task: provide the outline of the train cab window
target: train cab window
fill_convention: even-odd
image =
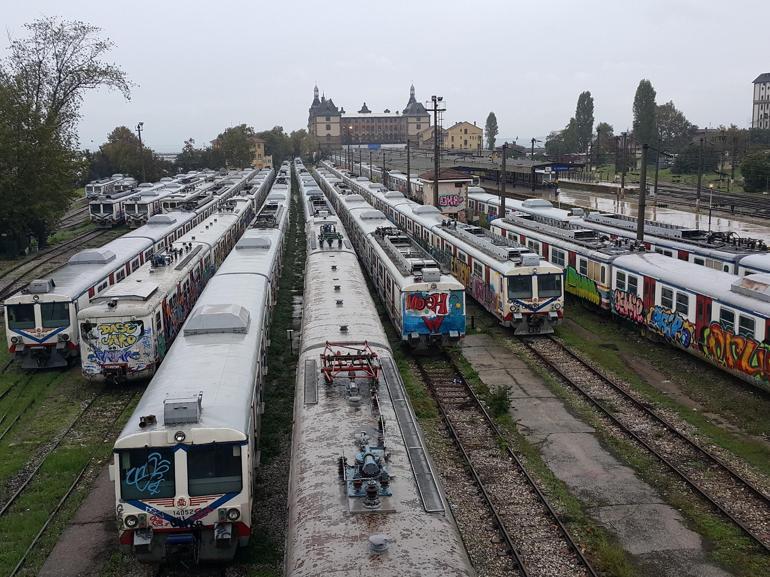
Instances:
[[[121,496],[122,500],[137,499],[171,498],[175,496],[175,477],[174,454],[172,447],[153,448],[143,448],[120,450],[118,454],[120,474],[120,484]]]
[[[720,310],[719,318],[720,324],[725,330],[730,331],[734,331],[735,323],[735,312],[722,306]]]
[[[558,274],[537,275],[538,283],[538,296],[541,298],[556,297],[561,295],[561,281],[562,275]]]
[[[753,318],[742,315],[740,315],[739,322],[739,327],[738,334],[744,337],[753,339],[755,335],[755,321]]]
[[[551,254],[551,262],[557,266],[564,267],[566,261],[565,256],[565,252],[558,249],[552,247]]]
[[[667,287],[662,287],[661,292],[661,304],[665,309],[670,310],[674,309],[673,303],[674,295],[674,291]]]
[[[46,302],[41,304],[41,314],[42,326],[46,328],[52,328],[63,327],[70,324],[68,303],[64,302]]]
[[[197,496],[210,495],[234,492],[240,492],[242,488],[242,464],[241,457],[242,451],[240,445],[216,444],[218,445],[194,445],[189,448],[187,457],[188,465],[188,484],[190,496]]]
[[[527,299],[532,297],[532,277],[527,275],[519,275],[515,276],[511,276],[507,277],[508,281],[508,299]]]
[[[588,272],[588,263],[586,259],[578,259],[579,273],[580,274],[584,276],[587,276]]]
[[[676,295],[676,312],[680,313],[682,316],[687,317],[689,313],[689,295],[684,292],[678,291]]]
[[[638,294],[638,277],[629,274],[627,278],[627,291],[632,294]]]
[[[617,271],[616,278],[616,289],[622,291],[626,291],[626,273],[619,271]]]
[[[11,329],[29,329],[35,327],[35,321],[34,304],[16,304],[14,305],[7,305],[6,307],[8,319],[8,327]]]

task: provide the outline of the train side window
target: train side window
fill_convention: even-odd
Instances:
[[[566,262],[565,255],[564,251],[554,248],[552,248],[551,253],[551,262],[557,266],[564,267]]]
[[[705,259],[697,257],[695,257],[693,261],[694,263],[694,264],[698,265],[705,266]]]
[[[539,254],[540,252],[540,243],[536,241],[532,240],[528,240],[527,245],[530,249]]]
[[[14,305],[7,305],[6,307],[8,318],[8,327],[12,329],[29,329],[35,327],[35,319],[34,304],[16,304]]]
[[[223,445],[191,445],[188,450],[188,476],[189,496],[213,495],[225,493],[238,492],[242,491],[242,482],[241,445]]]
[[[734,331],[735,323],[735,312],[722,306],[720,308],[719,320],[720,324],[725,330],[730,331]]]
[[[483,266],[479,264],[480,263],[474,261],[473,265],[473,269],[474,275],[481,277],[483,276]]]
[[[627,292],[634,294],[638,294],[638,277],[629,274],[627,281]]]
[[[603,264],[601,267],[600,274],[600,281],[602,285],[606,284],[606,268]]]
[[[724,265],[723,268],[723,272],[729,272],[729,267],[728,265]]]
[[[680,313],[682,316],[687,317],[689,313],[689,295],[684,292],[678,291],[676,295],[676,312]]]
[[[739,320],[739,327],[738,334],[744,337],[753,339],[755,334],[755,320],[749,316],[740,315]]]
[[[107,279],[98,285],[96,292],[99,293],[106,289],[109,285],[109,280]]]
[[[616,278],[616,286],[617,290],[624,291],[626,290],[626,277],[625,272],[617,271]]]
[[[587,276],[588,272],[588,264],[586,259],[579,258],[578,260],[579,274],[584,275],[582,276]]]
[[[661,292],[661,306],[668,310],[673,310],[674,306],[673,307],[674,291],[670,288],[666,287],[662,287]]]

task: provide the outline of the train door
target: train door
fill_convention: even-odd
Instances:
[[[646,276],[644,276],[643,289],[643,306],[645,311],[651,309],[655,304],[655,288],[656,282],[654,278]]]
[[[549,246],[547,243],[543,242],[541,245],[541,255],[544,260],[549,260]]]
[[[576,252],[572,251],[568,251],[568,266],[574,268],[572,269],[576,269]]]
[[[701,294],[696,294],[696,332],[695,330],[696,340],[699,340],[699,336],[703,334],[703,330],[708,327],[711,321],[712,313],[712,298]]]

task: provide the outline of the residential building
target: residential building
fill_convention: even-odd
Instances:
[[[319,146],[323,148],[333,148],[338,147],[341,143],[341,126],[340,122],[341,112],[334,104],[331,98],[327,100],[323,94],[319,100],[319,91],[318,86],[314,86],[314,98],[309,110],[308,133],[315,136]]]
[[[415,137],[412,141],[416,144],[417,148],[428,149],[433,149],[434,145],[434,128],[431,126],[422,129]],[[439,136],[440,140],[439,145],[441,148],[446,140],[447,130],[442,128]]]
[[[762,73],[753,82],[753,96],[752,119],[751,128],[770,129],[770,73]]]
[[[272,167],[272,155],[265,155],[265,141],[259,137],[253,139],[254,145],[254,158],[252,162],[253,167],[259,170],[268,167]]]
[[[459,221],[466,222],[466,212],[468,188],[474,180],[466,174],[457,170],[447,169],[439,169],[438,188],[438,207],[442,214],[451,215]],[[423,204],[433,205],[434,171],[430,170],[418,176],[423,186]]]
[[[448,128],[446,132],[447,136],[444,141],[444,150],[456,150],[477,152],[483,147],[483,130],[474,123],[461,121]]]

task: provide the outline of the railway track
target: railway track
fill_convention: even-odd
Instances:
[[[83,224],[87,221],[89,211],[89,207],[87,205],[86,207],[73,211],[64,215],[60,221],[58,227],[63,229],[70,228]]]
[[[418,370],[437,402],[439,410],[491,515],[520,574],[525,577],[561,576],[596,577],[596,573],[518,458],[510,448],[505,438],[473,390],[466,382],[450,357],[444,354],[436,359],[415,358]]]
[[[96,230],[84,233],[40,252],[32,259],[17,264],[10,268],[0,272],[0,301],[15,293],[26,284],[24,280],[29,274],[39,269],[52,260],[74,250],[79,250],[82,244],[107,234],[110,230]]]
[[[522,340],[527,349],[549,369],[605,416],[627,436],[639,443],[714,508],[739,527],[754,541],[766,551],[770,553],[770,498],[737,471],[707,449],[680,431],[644,402],[636,398],[622,386],[609,378],[553,337]]]
[[[58,449],[66,445],[78,446],[87,442],[86,438],[90,437],[101,444],[109,439],[112,428],[140,391],[123,390],[113,396],[105,388],[88,400],[68,427],[51,446],[47,447],[42,455],[38,456],[36,465],[20,481],[14,492],[0,508],[0,519],[9,514],[38,476],[43,466]],[[59,513],[68,499],[81,483],[89,470],[96,462],[96,455],[91,455],[53,508],[17,563],[10,577],[17,575],[24,565],[29,555],[35,548],[40,539]],[[94,421],[98,430],[93,430]]]

